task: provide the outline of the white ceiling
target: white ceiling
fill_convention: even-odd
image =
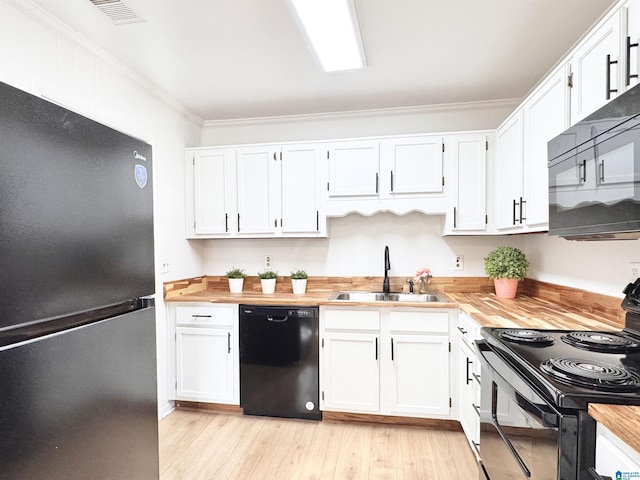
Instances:
[[[368,64],[365,70],[325,73],[309,50],[287,0],[123,0],[147,22],[117,25],[87,0],[32,0],[37,4],[159,87],[203,120],[229,119],[344,111],[518,98],[523,97],[615,0],[355,0]]]

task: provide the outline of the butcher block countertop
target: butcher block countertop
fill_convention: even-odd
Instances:
[[[435,279],[430,286],[430,293],[436,293],[448,301],[435,303],[415,302],[356,302],[331,300],[331,296],[337,291],[380,291],[382,279],[377,277],[311,277],[308,282],[307,293],[303,295],[294,295],[291,290],[289,278],[278,277],[276,292],[270,295],[261,294],[258,279],[246,278],[242,295],[229,293],[226,277],[202,277],[165,284],[165,301],[179,302],[234,303],[273,305],[316,305],[398,307],[459,308],[484,327],[514,327],[542,329],[615,331],[624,328],[624,310],[620,307],[621,299],[527,279],[520,285],[516,299],[500,299],[495,296],[492,285],[486,278],[456,277]],[[593,404],[589,406],[589,414],[640,453],[640,407]],[[406,291],[405,278],[391,276],[391,292]]]

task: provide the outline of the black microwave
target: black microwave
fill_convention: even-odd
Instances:
[[[552,140],[548,143],[549,173],[549,234],[579,240],[640,239],[640,85],[637,85]]]

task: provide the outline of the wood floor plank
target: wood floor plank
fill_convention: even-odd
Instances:
[[[356,480],[477,479],[478,475],[475,459],[462,432],[442,431],[418,427],[357,423],[284,419],[181,410],[177,410],[161,421],[159,426],[160,444],[160,480]]]

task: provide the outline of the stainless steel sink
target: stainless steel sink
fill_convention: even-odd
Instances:
[[[387,294],[376,292],[353,291],[351,292],[338,292],[331,297],[331,300],[336,300],[362,302],[444,302],[445,300],[434,294],[391,293]]]

